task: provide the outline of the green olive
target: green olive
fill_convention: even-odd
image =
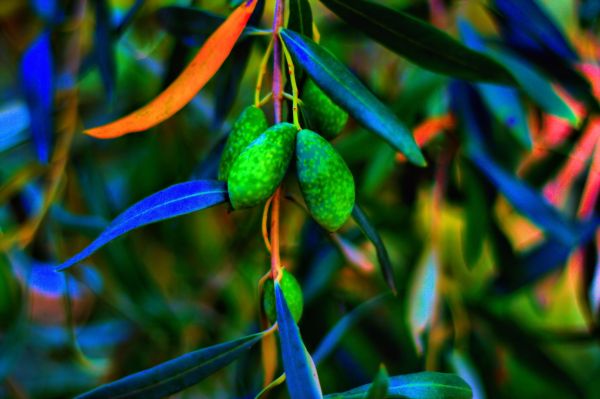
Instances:
[[[303,297],[301,287],[293,275],[283,268],[281,279],[279,283],[289,309],[294,319],[297,323],[301,317],[303,310]],[[271,278],[265,282],[263,289],[263,296],[262,300],[263,308],[268,319],[271,323],[275,322],[277,318],[276,307],[276,303],[273,280]]]
[[[302,110],[308,121],[310,127],[321,134],[328,139],[332,139],[336,137],[347,123],[348,118],[348,114],[331,100],[310,78],[305,84],[303,89],[302,96],[303,105]]]
[[[315,220],[329,231],[334,231],[340,228],[348,218],[353,208],[355,199],[355,187],[353,177],[345,162],[329,142],[315,132],[306,129],[298,132],[296,145],[297,161],[297,172],[301,190],[309,211]]]
[[[221,158],[219,168],[218,179],[226,181],[233,163],[245,148],[268,128],[268,124],[267,119],[263,111],[259,108],[255,106],[249,106],[243,111],[235,122],[225,145]]]
[[[268,129],[243,150],[232,165],[228,178],[228,188],[231,204],[234,209],[249,208],[257,205],[268,199],[275,191],[284,177],[294,150],[294,139],[298,129],[292,124],[283,122],[273,126]]]

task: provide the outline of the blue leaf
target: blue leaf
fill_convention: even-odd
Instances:
[[[284,295],[278,282],[275,285],[276,303],[277,321],[279,330],[281,350],[283,361],[284,370],[286,375],[288,390],[292,399],[311,399],[315,398],[319,399],[323,397],[315,367],[313,362],[303,343],[298,327],[295,322],[287,305]]]
[[[154,399],[163,398],[183,390],[201,381],[205,378],[224,367],[245,353],[264,336],[266,332],[262,332],[225,343],[216,345],[189,353],[146,370],[133,374],[111,383],[102,386],[78,396],[79,399],[125,398]]]
[[[561,58],[571,61],[577,61],[578,57],[572,46],[544,9],[538,4],[536,0],[494,0],[494,4],[498,12],[502,15],[501,24],[504,34],[509,35],[513,33],[515,38],[521,38],[515,44],[524,46],[532,50],[537,50],[541,49],[551,51]]]
[[[118,216],[100,236],[82,251],[59,266],[57,270],[63,270],[83,260],[105,244],[122,235],[134,229],[145,225],[207,208],[227,201],[228,197],[225,183],[216,181],[204,180],[199,180],[178,184],[158,192],[140,201]]]
[[[367,301],[361,304],[354,309],[339,320],[336,324],[322,340],[317,348],[313,353],[313,357],[315,364],[319,364],[323,360],[332,352],[349,329],[359,322],[364,316],[371,314],[372,310],[379,305],[385,298],[389,297],[389,293],[385,294],[382,294]]]
[[[48,162],[49,158],[53,127],[52,111],[54,87],[53,78],[53,64],[49,32],[44,32],[33,42],[25,52],[20,65],[21,81],[30,116],[30,127],[38,158],[44,164]]]
[[[295,60],[330,98],[367,128],[381,137],[394,148],[402,153],[413,163],[420,166],[425,166],[426,162],[411,133],[393,113],[370,92],[333,54],[310,39],[288,29],[282,29],[280,34],[288,49]]]
[[[487,83],[478,83],[476,86],[491,112],[525,148],[530,149],[532,144],[526,116],[525,112],[519,98],[518,90],[510,87]],[[465,21],[459,21],[459,27],[462,39],[469,48],[481,52],[486,52],[486,47],[482,40],[474,29]]]
[[[0,105],[0,152],[13,147],[27,140],[27,136],[25,133],[25,129],[29,126],[30,122],[29,112],[26,103],[16,101]]]
[[[568,245],[572,245],[577,241],[580,234],[578,225],[568,220],[541,195],[528,185],[498,166],[488,155],[482,151],[470,153],[470,158],[477,167],[487,178],[506,198],[519,212],[528,218],[548,234],[560,241]]]

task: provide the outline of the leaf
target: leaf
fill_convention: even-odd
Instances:
[[[366,127],[381,137],[393,147],[404,154],[412,162],[420,166],[425,166],[426,162],[420,150],[416,144],[410,132],[387,107],[383,104],[330,52],[308,38],[287,29],[281,29],[280,34],[295,60],[330,98]]]
[[[568,245],[556,239],[550,238],[538,245],[518,255],[516,263],[506,265],[500,269],[500,273],[495,282],[495,285],[498,290],[506,294],[536,281],[565,264],[573,250],[580,246],[585,245],[594,238],[594,234],[600,225],[600,218],[596,217],[583,224],[581,231],[576,241],[572,245]]]
[[[395,281],[393,268],[386,248],[376,229],[372,225],[367,216],[357,202],[356,202],[352,212],[353,218],[367,238],[372,242],[376,249],[377,256],[384,279],[389,288],[396,294],[397,292]]]
[[[382,399],[386,398],[388,392],[389,384],[389,376],[387,371],[384,365],[382,364],[369,389],[367,393],[366,399]]]
[[[61,271],[77,263],[86,258],[105,244],[132,230],[145,225],[207,208],[227,201],[227,191],[224,182],[205,180],[198,180],[177,184],[156,193],[138,202],[118,216],[101,235],[83,250],[59,266],[56,270]]]
[[[473,163],[486,177],[506,198],[512,205],[517,210],[533,222],[551,236],[568,245],[573,245],[577,240],[580,233],[580,226],[568,220],[542,196],[524,182],[513,176],[499,166],[486,154],[482,151],[478,151],[470,153],[469,157]]]
[[[53,129],[53,120],[52,115],[54,90],[53,75],[53,62],[50,38],[50,32],[44,32],[28,47],[23,56],[20,67],[21,79],[23,89],[30,116],[30,129],[39,161],[46,164],[49,158]]]
[[[418,373],[390,377],[387,398],[410,399],[441,399],[445,398],[460,399],[472,399],[472,393],[471,389],[458,375],[437,372],[422,372]],[[367,384],[342,393],[326,395],[324,399],[364,399],[372,384]]]
[[[115,75],[116,71],[113,34],[111,23],[111,19],[110,6],[106,0],[95,0],[95,19],[94,42],[94,49],[95,61],[98,66],[103,84],[108,98],[112,101],[116,83],[116,79]]]
[[[114,399],[135,398],[145,399],[162,398],[181,391],[199,382],[227,365],[245,353],[267,333],[265,331],[236,340],[216,345],[189,353],[146,370],[133,374],[111,383],[102,386],[78,396],[79,399],[110,398]]]
[[[287,28],[312,39],[313,35],[313,19],[310,4],[307,0],[290,0],[289,5],[289,15]]]
[[[323,397],[315,367],[313,362],[302,341],[298,327],[295,322],[288,307],[279,283],[275,281],[276,308],[278,329],[279,328],[281,351],[284,369],[286,375],[288,390],[292,399],[310,399]]]
[[[576,114],[572,110],[555,91],[550,83],[543,77],[531,66],[527,62],[512,54],[508,50],[497,48],[488,50],[490,55],[510,69],[513,75],[528,96],[546,112],[569,121],[572,126],[576,125],[578,121]]]
[[[435,313],[435,309],[438,301],[438,277],[437,254],[432,250],[425,262],[422,262],[418,267],[413,276],[409,300],[409,307],[408,311],[409,315],[409,324],[415,345],[419,352],[423,353],[423,346],[421,342],[421,336],[426,330],[431,323]]]
[[[11,101],[11,102],[0,105],[0,152],[7,150],[27,140],[27,136],[25,130],[30,124],[30,120],[29,111],[26,104],[20,101]]]
[[[498,121],[508,128],[509,132],[527,149],[531,149],[532,143],[529,130],[527,123],[527,118],[522,105],[519,99],[519,95],[516,89],[508,87],[485,83],[479,83],[476,86],[492,114],[495,116]],[[459,26],[461,36],[467,46],[476,51],[485,52],[486,48],[482,40],[474,29],[465,21],[460,21]]]
[[[485,389],[480,375],[475,365],[468,356],[467,354],[457,349],[453,349],[450,355],[450,363],[459,376],[464,379],[466,383],[470,386],[473,392],[473,397],[479,399],[486,399]]]
[[[387,294],[382,294],[367,301],[361,304],[340,319],[336,324],[322,340],[313,354],[313,359],[316,365],[318,364],[323,360],[333,351],[347,331],[359,322],[364,316],[371,314],[372,310],[388,297],[389,293]]]
[[[212,77],[219,69],[228,56],[247,23],[257,3],[257,0],[250,0],[235,10],[225,21],[208,39],[190,63],[177,79],[147,105],[118,120],[102,126],[86,130],[86,134],[99,138],[112,138],[121,136],[125,134],[146,130],[169,118],[191,101],[196,94]]]
[[[504,35],[513,38],[529,38],[524,44],[534,47],[533,50],[541,49],[552,52],[561,58],[570,61],[577,61],[578,57],[572,46],[554,22],[541,6],[534,0],[494,0],[493,5],[497,12],[501,14],[500,22]],[[523,44],[523,42],[512,42],[515,44]],[[527,47],[528,51],[533,48]]]
[[[513,85],[515,84],[514,78],[503,66],[485,55],[469,49],[444,32],[410,15],[364,0],[321,0],[327,7],[353,27],[360,30],[389,49],[420,66],[429,70],[467,80],[492,82]]]

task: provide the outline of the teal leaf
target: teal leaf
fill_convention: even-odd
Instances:
[[[304,399],[323,398],[318,377],[313,361],[305,347],[301,337],[299,329],[289,309],[279,283],[275,282],[277,322],[279,330],[282,359],[289,393],[292,399]]]
[[[412,16],[369,1],[361,0],[321,0],[327,7],[353,27],[360,30],[392,51],[406,58],[410,61],[426,69],[440,73],[471,81],[485,81],[511,85],[515,84],[514,78],[503,66],[487,56],[472,50],[468,48],[444,32]]]
[[[366,399],[385,399],[387,395],[389,387],[389,376],[387,370],[384,365],[381,365],[380,368],[367,393]]]
[[[472,399],[472,393],[471,388],[458,375],[436,372],[419,372],[421,373],[408,374],[389,378],[389,383],[388,394],[384,398],[411,399]],[[325,399],[364,399],[372,384],[367,384],[342,393],[338,393],[325,396]]]
[[[386,106],[382,103],[330,52],[305,36],[287,29],[281,29],[280,34],[290,52],[296,61],[331,99],[366,127],[381,137],[397,150],[401,152],[412,162],[420,166],[426,165],[425,159],[410,132]]]
[[[426,331],[434,316],[436,307],[438,300],[438,282],[439,278],[438,274],[437,255],[434,251],[431,251],[426,260],[419,265],[413,276],[408,304],[409,324],[411,330],[414,343],[419,353],[423,352],[423,345],[421,341],[422,334]]]
[[[74,265],[89,256],[101,247],[118,237],[132,230],[145,225],[207,208],[227,201],[227,190],[224,182],[205,180],[197,180],[174,185],[145,198],[128,209],[116,218],[93,242],[80,252],[59,266],[57,270],[63,270]]]
[[[356,202],[352,212],[352,217],[359,226],[361,230],[365,235],[373,244],[375,246],[378,260],[384,279],[389,288],[395,293],[397,292],[395,281],[393,268],[386,248],[380,236],[377,231],[373,226],[367,216],[361,208]]]
[[[117,399],[134,398],[147,399],[162,398],[181,391],[197,383],[226,366],[245,353],[264,336],[265,331],[236,340],[216,345],[189,353],[146,370],[133,374],[111,383],[102,386],[78,396],[77,399],[97,399],[108,398]]]

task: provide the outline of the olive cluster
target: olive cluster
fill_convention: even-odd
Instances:
[[[234,209],[248,208],[261,204],[273,194],[282,181],[295,154],[297,176],[305,202],[312,217],[322,226],[329,231],[335,231],[341,227],[349,216],[354,205],[355,195],[354,181],[351,173],[343,159],[326,139],[336,137],[347,122],[348,115],[328,98],[310,79],[304,86],[303,95],[303,112],[311,127],[320,133],[307,129],[300,130],[292,124],[285,122],[269,126],[264,112],[256,106],[249,106],[241,114],[234,124],[224,149],[219,170],[219,179],[227,181],[231,204]]]

